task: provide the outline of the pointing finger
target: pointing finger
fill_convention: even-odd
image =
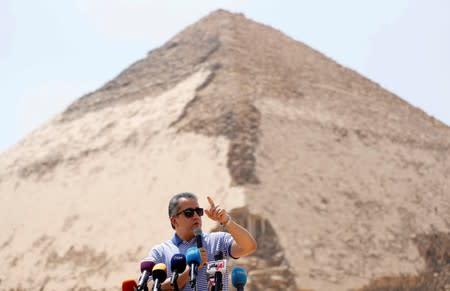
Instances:
[[[214,209],[215,205],[214,202],[210,196],[207,196],[207,199],[212,209],[213,207]]]

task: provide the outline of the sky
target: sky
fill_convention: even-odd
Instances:
[[[75,100],[88,93],[94,91],[113,78],[133,63],[145,57],[148,52],[162,45],[187,26],[219,8],[242,13],[248,18],[271,26],[319,51],[344,66],[354,70],[446,124],[450,126],[450,1],[446,0],[283,0],[252,0],[244,1],[204,0],[167,0],[161,1],[141,0],[0,0],[0,153],[13,145],[64,109]]]

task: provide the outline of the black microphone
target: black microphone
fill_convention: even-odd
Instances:
[[[217,269],[214,275],[215,285],[215,291],[222,291],[222,286],[223,288],[222,281],[222,272],[218,269]],[[215,255],[213,259],[217,262],[221,260],[223,260],[223,255],[222,251],[218,250]]]
[[[192,287],[193,289],[196,284],[196,279],[198,271],[198,267],[202,261],[199,249],[195,247],[191,247],[187,250],[186,255],[187,263],[190,267],[190,279],[191,289]]]
[[[218,270],[217,270],[215,274],[214,275],[214,281],[216,282],[216,286],[215,291],[222,291],[222,272]],[[214,256],[214,260],[217,261],[223,260],[223,255],[222,251],[218,250]]]
[[[167,277],[167,268],[165,264],[163,263],[159,263],[155,265],[152,271],[152,277],[154,282],[153,291],[157,291],[161,290],[161,284]]]
[[[152,270],[155,264],[153,261],[146,260],[142,260],[140,265],[141,273],[137,287],[136,291],[148,291],[147,282],[152,272]]]
[[[194,234],[196,238],[197,248],[202,248],[202,232],[201,228],[195,228],[194,230]]]
[[[175,287],[174,288],[175,291],[178,291],[179,289],[177,282],[179,274],[183,272],[185,270],[186,266],[186,259],[185,255],[181,254],[175,254],[171,259],[171,270],[172,274],[170,280],[170,284]]]

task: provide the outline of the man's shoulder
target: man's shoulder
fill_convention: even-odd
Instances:
[[[232,235],[228,234],[230,233],[219,231],[215,232],[207,233],[204,233],[204,238],[210,240],[219,240],[225,238]]]
[[[154,246],[153,249],[156,250],[165,250],[170,249],[174,247],[175,247],[174,242],[172,240],[168,240],[166,241],[165,241]]]
[[[171,240],[167,240],[154,246],[151,250],[150,252],[150,256],[157,260],[163,260],[166,256],[177,252],[177,248],[176,247]]]

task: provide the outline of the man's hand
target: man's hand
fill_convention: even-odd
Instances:
[[[203,247],[201,248],[199,248],[200,253],[202,260],[199,265],[199,269],[200,269],[205,265],[207,264],[208,260],[207,250]]]
[[[222,224],[226,223],[228,221],[229,217],[225,209],[219,207],[221,206],[217,205],[216,205],[210,196],[207,196],[208,201],[210,205],[209,209],[205,209],[205,213],[206,213],[208,217],[214,221],[217,221]]]

